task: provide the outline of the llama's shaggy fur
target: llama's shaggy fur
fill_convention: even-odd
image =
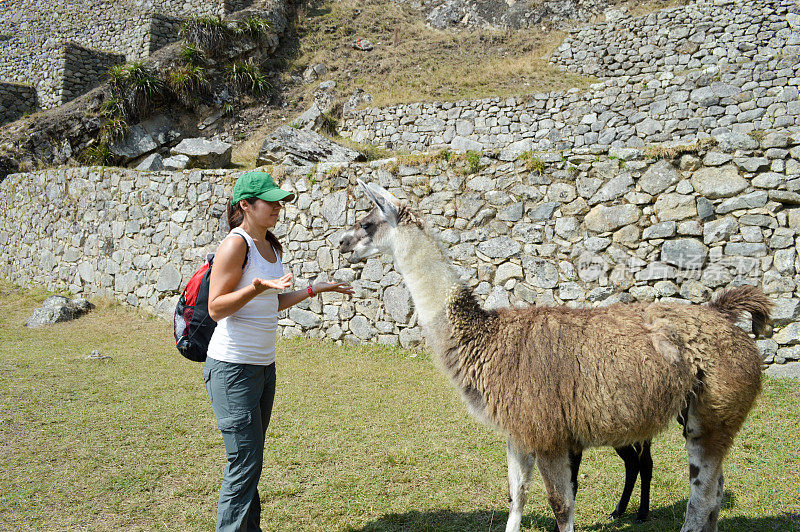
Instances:
[[[424,230],[416,216],[383,188],[361,184],[378,207],[343,236],[341,250],[356,261],[380,251],[389,250],[412,295],[430,347],[437,353],[444,370],[461,393],[472,414],[508,434],[509,483],[512,504],[507,530],[518,530],[534,454],[561,532],[573,530],[574,498],[570,476],[570,452],[578,453],[588,446],[625,446],[650,439],[676,417],[683,421],[690,461],[691,491],[683,531],[715,531],[722,490],[721,461],[759,393],[761,358],[753,340],[734,324],[744,310],[752,314],[754,329],[767,323],[770,303],[757,288],[741,287],[726,292],[708,306],[657,303],[621,305],[589,309],[531,307],[491,311],[483,309],[471,291],[460,282],[435,241]]]

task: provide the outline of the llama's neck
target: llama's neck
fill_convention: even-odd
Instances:
[[[448,297],[460,283],[455,271],[433,238],[418,227],[403,226],[396,229],[396,237],[393,242],[393,253],[397,270],[401,273],[413,299],[420,322],[424,327],[430,325],[435,318],[445,312]]]

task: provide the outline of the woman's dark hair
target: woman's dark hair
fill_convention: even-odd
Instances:
[[[232,204],[228,201],[227,208],[227,215],[229,227],[232,229],[239,226],[243,222],[244,212],[239,203]],[[268,230],[265,235],[266,239],[278,252],[282,256],[283,251],[282,246],[277,238]],[[253,197],[244,199],[248,204],[253,205],[258,198]]]

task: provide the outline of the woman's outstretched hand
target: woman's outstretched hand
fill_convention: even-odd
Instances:
[[[312,289],[316,295],[323,292],[336,292],[348,295],[353,295],[354,292],[351,286],[344,282],[331,283],[327,282],[323,282],[312,285]]]
[[[284,290],[291,285],[292,274],[290,273],[276,279],[267,279],[257,278],[253,279],[252,283],[255,288],[257,293],[260,293],[267,289],[271,289]]]

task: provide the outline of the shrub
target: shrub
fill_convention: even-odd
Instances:
[[[243,20],[239,22],[242,31],[255,38],[261,38],[267,34],[271,29],[272,26],[270,21],[263,17],[253,15],[247,17]]]
[[[204,68],[199,66],[186,65],[186,66],[175,68],[169,71],[167,75],[167,82],[170,88],[176,96],[183,104],[187,105],[193,100],[199,99],[206,91],[209,85]]]
[[[228,26],[220,17],[208,15],[192,17],[182,24],[179,34],[185,38],[190,45],[198,46],[202,49],[213,53],[221,45],[222,45],[232,30]]]
[[[255,95],[260,95],[269,92],[272,87],[266,77],[257,65],[251,62],[237,61],[228,65],[228,78],[233,88],[234,92]]]
[[[104,142],[96,146],[92,146],[87,148],[79,155],[79,159],[84,163],[90,165],[99,165],[106,166],[110,164],[112,160],[112,154],[108,143]]]
[[[120,116],[113,116],[105,119],[101,128],[101,138],[103,142],[110,142],[119,138],[127,131],[128,125],[124,118]]]
[[[477,173],[481,168],[479,162],[482,154],[479,152],[468,150],[465,155],[467,165],[466,174],[472,174]]]
[[[526,170],[540,174],[545,170],[545,164],[543,160],[529,151],[525,151],[516,159],[522,161],[523,161],[525,166]]]
[[[135,119],[142,115],[164,95],[165,84],[156,74],[153,70],[147,67],[142,62],[136,62],[113,67],[108,71],[108,77],[114,99],[118,101],[118,110],[122,111],[122,116],[127,119]]]
[[[205,60],[205,54],[199,47],[188,42],[185,42],[182,47],[179,53],[179,57],[184,64],[189,65],[201,65]]]
[[[338,120],[330,113],[322,113],[321,116],[320,132],[327,135],[333,136],[337,135]]]

